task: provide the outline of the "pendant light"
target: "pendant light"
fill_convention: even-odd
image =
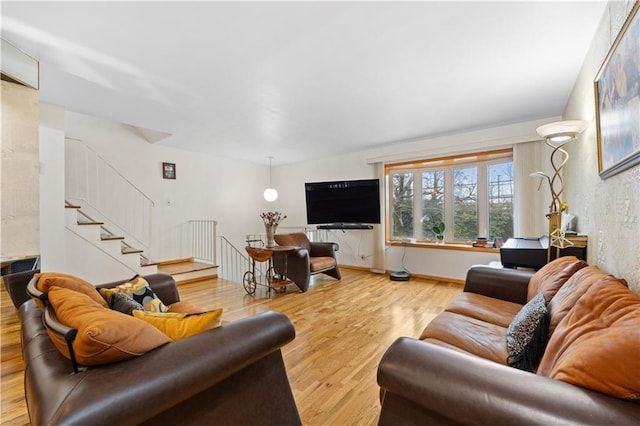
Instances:
[[[270,156],[269,159],[269,187],[265,190],[263,195],[264,195],[265,200],[269,202],[272,202],[276,200],[278,196],[278,192],[272,186],[271,180],[272,164],[272,158],[274,158]]]

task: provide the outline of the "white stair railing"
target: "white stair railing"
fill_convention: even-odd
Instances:
[[[126,238],[129,243],[144,251],[147,258],[151,259],[151,242],[153,214],[155,205],[152,200],[103,158],[81,140],[70,138],[65,138],[65,199],[74,203],[80,204],[89,214],[96,213],[109,222],[108,228]]]
[[[224,236],[219,236],[219,252],[218,275],[221,278],[235,282],[242,283],[244,273],[248,270],[249,264],[249,258],[245,251],[241,251],[236,247]]]
[[[201,262],[208,263],[215,266],[217,261],[216,244],[217,221],[213,220],[188,220],[190,237],[191,255],[194,260]]]

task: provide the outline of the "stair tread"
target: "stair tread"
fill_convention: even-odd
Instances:
[[[94,221],[77,221],[77,224],[80,225],[104,225],[104,222]]]
[[[124,240],[125,238],[125,237],[113,235],[107,235],[103,234],[102,236],[101,234],[101,240],[107,241],[108,240]]]
[[[121,251],[122,254],[130,254],[141,253],[144,251],[140,249],[130,248],[123,248]]]
[[[158,270],[164,273],[171,275],[185,274],[191,272],[204,271],[208,269],[216,269],[218,266],[200,262],[186,261],[172,263],[160,262]]]
[[[82,206],[70,204],[65,204],[65,208],[78,209],[82,208],[80,207]]]

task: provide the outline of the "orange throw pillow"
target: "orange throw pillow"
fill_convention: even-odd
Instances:
[[[100,365],[128,359],[141,355],[171,341],[167,336],[152,326],[131,316],[106,308],[86,295],[70,289],[51,286],[48,293],[50,303],[54,310],[58,321],[67,326],[79,330],[72,344],[77,362],[82,365]],[[63,338],[48,330],[48,333],[62,354],[70,358],[66,343]]]
[[[640,296],[627,289],[625,281],[607,274],[591,286],[558,325],[549,342],[538,369],[536,373],[555,379],[624,399],[640,401]]]
[[[104,307],[109,307],[95,286],[80,278],[72,275],[56,272],[47,272],[36,275],[39,277],[35,287],[42,292],[47,293],[52,286],[55,286],[72,290],[82,293],[86,295],[99,304]]]

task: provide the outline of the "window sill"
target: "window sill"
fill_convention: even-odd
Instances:
[[[391,241],[387,241],[386,246],[399,246],[419,248],[448,250],[469,251],[477,252],[496,253],[500,252],[500,248],[488,247],[474,247],[470,244],[456,243],[446,243],[442,244],[427,242],[413,242]]]

